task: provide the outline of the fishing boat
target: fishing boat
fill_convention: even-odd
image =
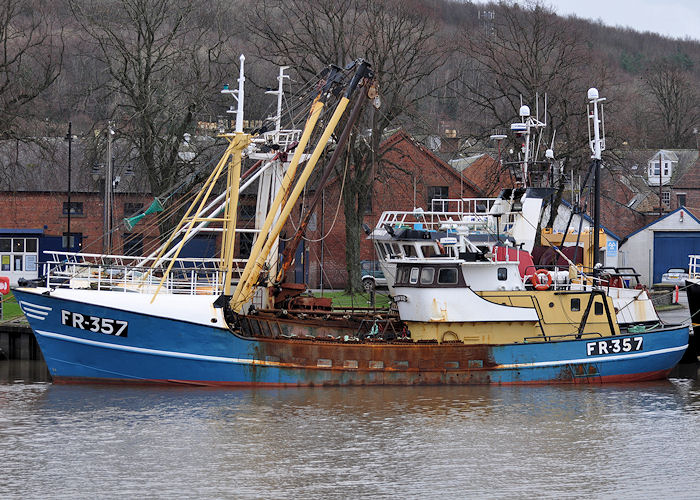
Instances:
[[[580,204],[576,200],[563,231],[539,229],[553,208],[554,190],[554,139],[546,151],[544,160],[536,160],[538,148],[530,145],[542,143],[542,134],[547,124],[540,120],[538,100],[534,117],[527,105],[521,105],[519,121],[512,124],[511,128],[523,144],[522,158],[509,164],[510,176],[518,187],[504,187],[496,198],[433,199],[426,212],[420,207],[410,211],[384,211],[368,238],[373,241],[377,257],[389,290],[393,294],[398,262],[407,257],[428,257],[441,253],[444,246],[455,244],[460,239],[460,251],[473,260],[517,261],[523,287],[532,290],[560,289],[594,289],[591,277],[584,279],[574,266],[591,273],[593,266],[599,266],[596,287],[604,291],[612,300],[618,323],[624,327],[654,326],[661,322],[646,288],[640,284],[638,273],[631,267],[605,267],[597,263],[599,255],[595,249],[606,247],[606,234],[597,230],[598,242],[594,248],[592,229],[582,229],[583,216],[579,215],[578,229],[571,227],[574,215],[581,212]],[[481,283],[479,289],[491,289],[494,283]],[[493,135],[500,140],[506,136]],[[579,192],[577,200],[584,197]],[[544,112],[546,117],[546,94]],[[557,219],[565,217],[560,213]]]
[[[685,284],[685,290],[688,302],[688,306],[692,328],[689,341],[689,347],[682,361],[688,363],[694,363],[700,361],[700,255],[689,255],[689,274]]]
[[[476,259],[467,238],[444,239],[436,254],[396,258],[395,307],[385,310],[336,309],[329,299],[304,295],[304,286],[283,283],[284,265],[278,272],[270,253],[305,184],[351,99],[356,101],[325,170],[335,161],[364,102],[376,98],[371,66],[363,60],[342,69],[333,67],[325,74],[279,190],[272,201],[243,270],[234,266],[236,211],[242,156],[252,143],[238,122],[234,133],[224,135],[230,146],[173,235],[180,234],[175,252],[163,250],[146,264],[125,265],[115,274],[114,259],[89,265],[77,260],[56,263],[41,286],[15,289],[17,298],[34,331],[54,382],[166,383],[195,385],[260,386],[589,383],[642,381],[666,377],[687,347],[688,327],[621,326],[616,318],[612,299],[597,286],[529,291],[524,285],[517,260]],[[220,267],[212,271],[177,258],[185,240],[203,220],[209,196],[220,176],[227,178],[224,215],[216,217],[223,225]],[[339,102],[301,172],[296,171],[323,108],[336,96]],[[260,291],[268,291],[267,301],[260,302]],[[236,122],[242,116],[241,98]]]

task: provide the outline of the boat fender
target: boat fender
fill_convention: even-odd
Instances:
[[[543,269],[539,269],[530,277],[531,282],[536,290],[540,290],[540,291],[549,289],[552,283],[552,277],[548,270]],[[541,278],[545,278],[544,280]]]

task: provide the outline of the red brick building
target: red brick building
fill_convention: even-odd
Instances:
[[[68,203],[68,147],[64,138],[44,138],[31,141],[0,141],[0,268],[0,274],[11,277],[13,285],[19,277],[35,278],[40,271],[38,263],[46,260],[45,250],[69,250],[99,253],[104,251],[102,237],[105,231],[104,201],[105,169],[89,152],[83,141],[74,141],[71,162],[71,199]],[[157,241],[157,236],[145,236],[139,229],[129,234],[120,223],[123,218],[132,215],[153,201],[143,177],[135,167],[117,163],[113,172],[114,197],[112,219],[117,230],[113,231],[112,252],[138,254]],[[70,211],[70,218],[71,248],[68,248],[68,215]]]
[[[487,197],[488,193],[479,189],[466,175],[462,175],[425,147],[401,130],[388,137],[381,145],[381,161],[371,195],[371,209],[365,214],[364,221],[370,228],[374,228],[382,212],[389,210],[409,211],[419,207],[427,211],[432,199],[468,197]],[[335,178],[325,189],[323,210],[317,206],[315,221],[307,231],[304,252],[304,266],[308,284],[314,289],[321,284],[320,268],[324,269],[323,288],[341,288],[346,285],[347,277],[345,258],[345,222],[340,191],[343,179]],[[361,244],[361,260],[376,260],[374,248],[370,239],[362,239]],[[322,235],[327,235],[323,241],[318,241]]]

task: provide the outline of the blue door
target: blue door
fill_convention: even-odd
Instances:
[[[672,267],[687,268],[690,254],[700,254],[700,232],[680,232],[660,231],[654,233],[654,252],[653,283],[657,283],[661,282],[662,274]]]

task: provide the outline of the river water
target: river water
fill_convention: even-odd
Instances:
[[[591,386],[315,388],[247,390],[50,384],[43,362],[0,361],[0,498],[204,497],[209,498],[594,498],[700,498],[700,385],[697,366],[687,366],[667,381],[640,384]]]

